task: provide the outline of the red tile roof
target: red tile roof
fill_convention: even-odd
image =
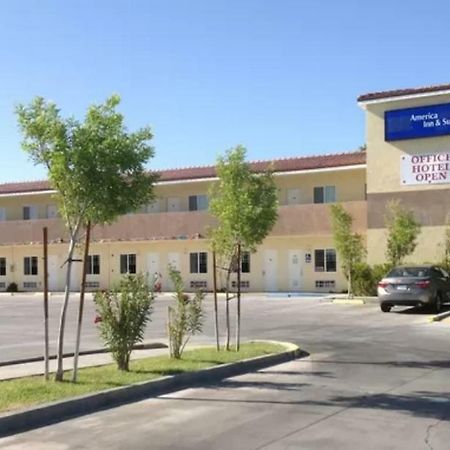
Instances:
[[[366,154],[362,151],[356,152],[324,155],[286,158],[282,159],[250,162],[251,168],[256,172],[261,172],[272,166],[275,172],[287,172],[303,170],[309,170],[339,167],[353,165],[363,165],[366,161]],[[159,171],[160,177],[159,181],[179,181],[197,179],[206,179],[216,177],[215,166],[202,166],[200,167],[193,167],[163,170]],[[45,180],[35,181],[0,184],[0,194],[23,194],[34,192],[46,191],[51,189],[49,182]]]
[[[450,90],[450,84],[444,84],[440,85],[436,85],[424,87],[413,88],[383,91],[365,94],[358,97],[357,101],[360,102],[388,98],[403,96],[427,93],[431,93],[443,91]]]

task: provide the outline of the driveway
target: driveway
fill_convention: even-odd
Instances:
[[[354,306],[333,305],[318,299],[245,299],[245,336],[294,341],[311,353],[310,357],[242,376],[228,379],[218,384],[189,390],[112,409],[0,440],[0,448],[12,449],[197,449],[369,449],[448,449],[450,440],[450,361],[449,354],[450,324],[428,323],[426,314],[407,310],[382,314],[376,305]]]

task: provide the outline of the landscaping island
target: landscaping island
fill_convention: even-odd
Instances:
[[[203,369],[266,355],[280,353],[286,351],[285,345],[266,342],[252,342],[241,345],[240,352],[230,351],[217,351],[215,347],[201,348],[184,352],[181,359],[176,359],[165,356],[158,356],[130,361],[130,371],[119,371],[114,364],[79,369],[78,383],[45,381],[42,376],[32,376],[8,380],[0,381],[0,412],[9,412],[47,403],[121,387],[157,379],[166,376],[198,371]],[[71,377],[71,371],[67,371],[65,377],[68,381]]]

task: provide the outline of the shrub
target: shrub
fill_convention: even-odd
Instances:
[[[169,266],[169,276],[175,288],[175,305],[168,308],[168,323],[169,345],[170,357],[180,359],[185,347],[191,336],[202,331],[204,316],[202,308],[202,304],[205,294],[199,290],[193,296],[183,293],[183,281],[178,271]]]
[[[143,340],[146,326],[150,318],[154,296],[147,284],[145,278],[142,274],[125,276],[116,287],[109,291],[97,292],[94,297],[97,314],[100,319],[95,321],[99,326],[100,333],[102,338],[117,364],[119,370],[128,371],[130,355],[134,346]]]
[[[355,268],[353,276],[354,280],[354,291],[356,295],[377,296],[377,284],[389,271],[391,267],[389,264],[378,264],[371,266],[366,263],[359,263]]]
[[[7,287],[6,292],[12,292],[10,293],[18,292],[18,287],[17,283],[13,282],[11,282]]]

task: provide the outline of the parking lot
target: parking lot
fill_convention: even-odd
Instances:
[[[125,448],[230,449],[345,449],[352,448],[381,449],[447,449],[450,438],[450,350],[450,323],[429,323],[430,315],[423,311],[398,308],[387,314],[381,312],[377,304],[355,305],[336,305],[326,299],[307,297],[246,297],[243,303],[243,338],[277,339],[295,342],[311,355],[306,358],[200,388],[190,389],[89,415],[0,440],[0,447],[11,450],[26,449],[98,448],[121,449]],[[2,359],[40,353],[41,302],[36,298],[0,298]],[[169,299],[159,298],[155,305],[154,319],[149,326],[146,338],[164,340],[165,313]],[[88,301],[83,347],[93,347],[99,344],[92,318],[93,308]],[[211,322],[212,301],[207,299],[206,306],[208,313],[204,336],[196,342],[211,342],[213,337]],[[60,300],[54,297],[52,307],[52,322],[56,324]],[[69,313],[68,348],[73,342],[73,319]]]
[[[399,334],[409,335],[414,343],[420,335],[432,340],[447,332],[446,324],[429,324],[430,313],[414,308],[397,308],[389,313],[382,313],[375,302],[364,305],[334,305],[330,299],[318,296],[254,295],[247,294],[243,300],[243,324],[242,331],[244,339],[274,339],[294,341],[304,345],[305,343],[314,350],[328,344],[328,340],[339,342],[341,334],[347,339],[371,339]],[[43,312],[42,295],[37,294],[0,295],[0,362],[42,355],[43,341]],[[165,294],[156,298],[152,319],[147,328],[145,339],[149,341],[166,342],[166,329],[167,307],[172,300],[170,295]],[[82,349],[88,350],[102,347],[94,321],[95,310],[91,295],[87,295],[82,336]],[[78,295],[73,295],[70,300],[67,316],[65,352],[73,351],[75,336],[78,302]],[[55,351],[62,295],[52,295],[49,302],[50,308],[50,344],[51,352]],[[212,297],[208,296],[205,302],[206,315],[204,333],[194,338],[193,342],[202,343],[214,342],[213,311]],[[221,334],[224,335],[224,301],[219,302]],[[231,313],[234,320],[234,305],[232,301]]]

